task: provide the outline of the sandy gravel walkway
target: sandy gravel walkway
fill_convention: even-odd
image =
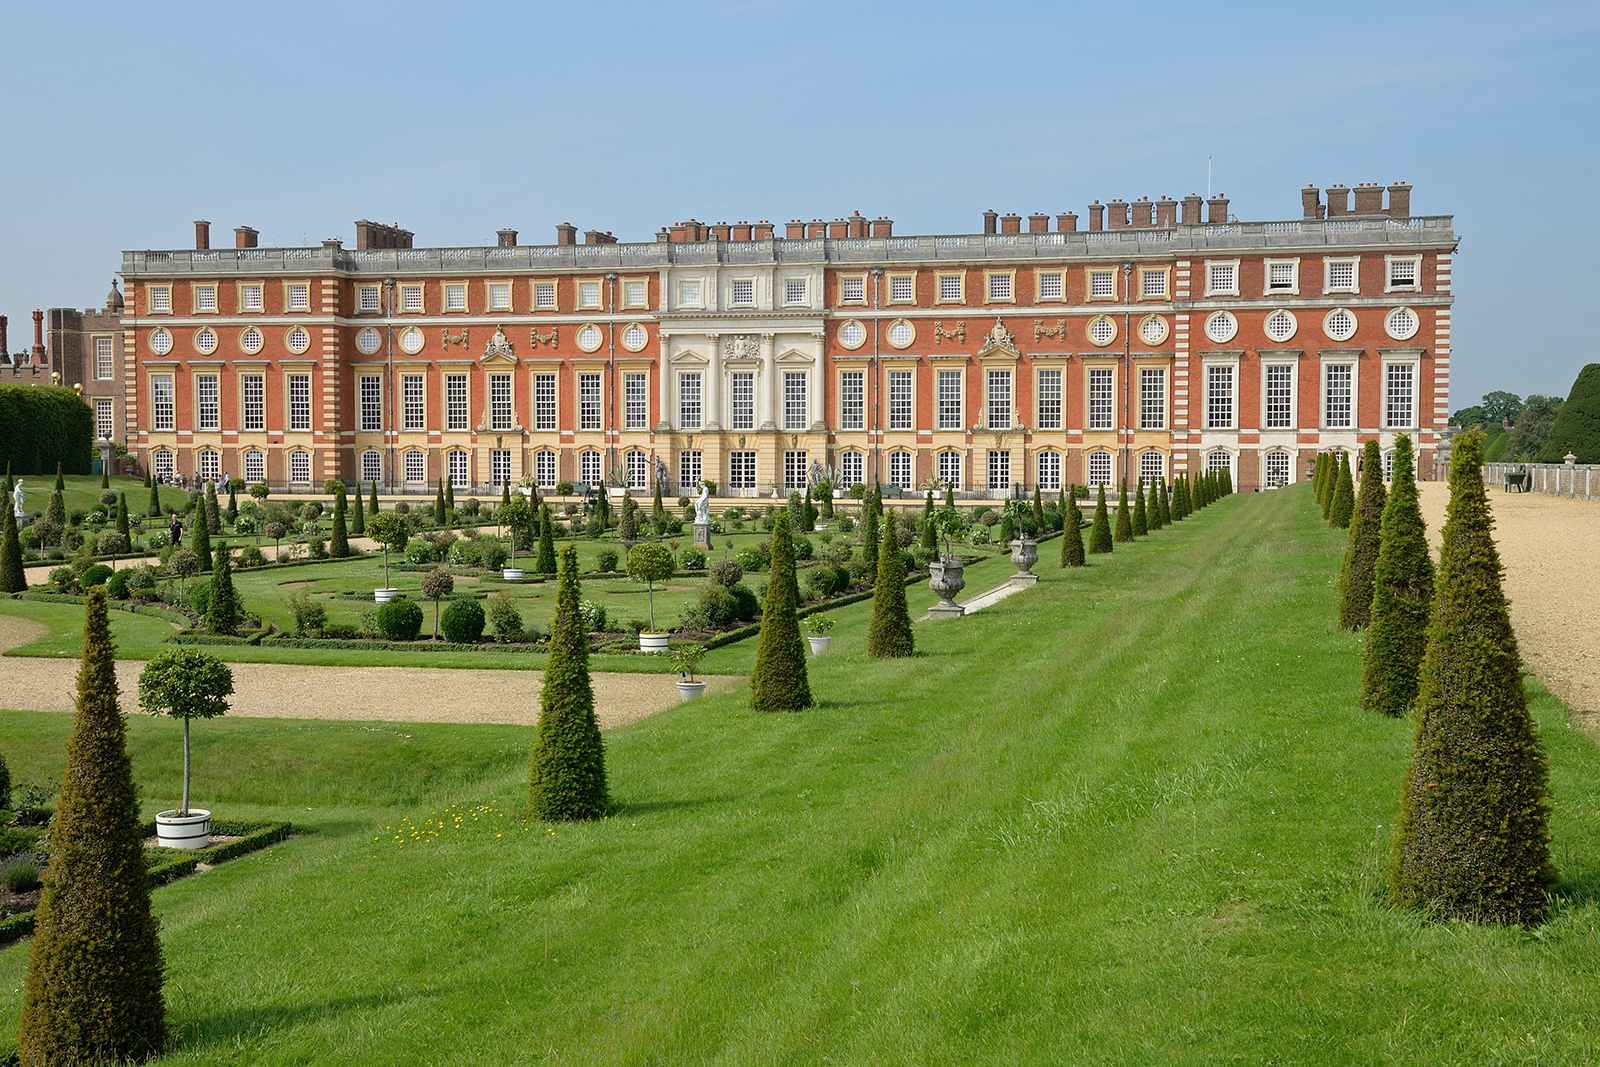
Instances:
[[[1533,493],[1507,493],[1491,485],[1488,496],[1496,521],[1495,535],[1505,570],[1505,586],[1521,650],[1528,667],[1557,695],[1567,703],[1589,732],[1600,734],[1600,579],[1600,503]],[[1430,542],[1437,553],[1448,497],[1448,485],[1438,482],[1421,483],[1421,502]]]
[[[311,666],[280,664],[233,663],[236,692],[230,714],[254,717],[533,725],[536,721],[542,672],[500,670]],[[23,657],[0,657],[0,709],[72,712],[78,661]],[[599,724],[606,730],[626,725],[679,703],[675,674],[592,673]],[[42,637],[48,628],[31,620],[0,615],[0,652]],[[144,662],[130,660],[117,663],[124,713],[137,711],[137,679]],[[727,692],[743,683],[741,678],[721,676],[710,678],[709,692]]]

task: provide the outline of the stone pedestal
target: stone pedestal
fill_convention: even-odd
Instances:
[[[697,547],[709,551],[711,547],[709,524],[696,522],[693,526],[693,544]]]

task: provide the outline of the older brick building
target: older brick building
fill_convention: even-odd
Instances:
[[[673,490],[711,478],[724,496],[780,493],[829,468],[841,484],[874,480],[911,489],[938,477],[966,493],[997,494],[1227,465],[1243,491],[1300,480],[1316,451],[1413,433],[1427,477],[1447,411],[1453,219],[1411,215],[1407,185],[1305,188],[1299,219],[1237,222],[1225,198],[1093,203],[1083,230],[1076,215],[984,215],[982,233],[898,237],[883,217],[789,222],[780,238],[770,224],[681,222],[638,244],[562,224],[555,245],[524,246],[506,229],[496,247],[415,249],[410,231],[359,221],[356,247],[258,248],[252,228],[237,229],[235,249],[210,249],[208,224],[198,224],[195,250],[124,252],[130,443],[158,471],[202,476],[222,470],[282,486],[315,485],[330,477],[420,490],[439,477],[487,491],[507,478],[648,486],[658,463]]]

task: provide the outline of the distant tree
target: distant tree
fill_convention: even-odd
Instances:
[[[156,715],[165,714],[183,721],[184,745],[182,801],[177,813],[189,815],[191,776],[190,723],[192,719],[209,719],[225,715],[229,708],[228,697],[234,694],[234,682],[230,667],[216,658],[195,648],[180,647],[160,650],[141,671],[138,684],[140,708],[147,714]]]
[[[455,506],[453,487],[453,479],[446,478],[444,483],[446,512],[448,517],[449,513],[454,512],[456,505]]]
[[[405,517],[392,512],[381,512],[371,518],[367,524],[369,536],[379,543],[384,555],[384,588],[391,588],[389,581],[389,552],[403,553],[410,536],[410,529]]]
[[[1524,407],[1524,401],[1517,394],[1504,391],[1494,391],[1483,395],[1480,404],[1485,422],[1500,424],[1503,418],[1515,423]]]
[[[1561,406],[1537,458],[1539,462],[1554,463],[1564,462],[1565,454],[1573,454],[1579,464],[1600,464],[1600,363],[1590,363],[1582,369],[1574,383],[1568,399]]]
[[[18,528],[14,512],[12,493],[15,487],[8,465],[4,497],[0,499],[0,508],[4,514],[0,521],[0,594],[24,592],[27,587],[26,575]]]
[[[551,574],[556,572],[556,559],[553,538],[553,520],[549,504],[543,504],[540,509],[539,538],[534,570],[542,574]]]
[[[238,513],[237,491],[243,484],[241,479],[231,478],[228,482],[228,501],[225,513],[226,520],[229,526],[236,524]]]
[[[651,633],[661,632],[656,629],[653,612],[653,588],[655,583],[667,581],[676,571],[671,549],[660,541],[647,541],[635,545],[629,552],[627,563],[628,574],[633,580],[647,584]]]
[[[345,489],[341,485],[335,498],[329,553],[332,558],[347,558],[350,554],[346,516],[348,505]]]
[[[1376,563],[1380,549],[1382,520],[1386,496],[1382,476],[1382,461],[1378,441],[1372,440],[1364,444],[1360,492],[1357,497],[1341,568],[1339,583],[1340,594],[1339,625],[1345,629],[1365,629],[1370,621]]]
[[[354,507],[349,513],[350,520],[349,535],[361,537],[366,535],[366,516],[358,483],[354,496]]]
[[[375,479],[370,485],[369,513],[368,517],[370,518],[379,514],[379,509],[378,486]]]
[[[197,557],[202,572],[211,570],[213,566],[210,533],[208,522],[207,509],[202,506],[194,509],[194,522],[191,533],[191,542],[190,547]]]
[[[638,538],[638,517],[639,507],[631,495],[626,495],[620,510],[618,529],[620,539],[626,543],[630,543]]]
[[[215,481],[208,481],[205,486],[204,507],[208,527],[210,531],[219,535],[222,531],[221,512],[216,492]]]
[[[651,522],[656,537],[664,536],[667,526],[667,515],[663,504],[661,478],[655,477],[654,482]]]
[[[232,578],[231,558],[226,542],[219,542],[215,552],[215,565],[213,569],[205,620],[206,629],[212,634],[229,636],[237,634],[242,614],[242,610]]]
[[[438,479],[436,490],[436,496],[433,508],[433,520],[435,525],[443,527],[446,523],[446,504],[444,490],[444,477]]]
[[[439,619],[440,601],[454,591],[454,577],[450,572],[441,568],[436,568],[423,575],[418,587],[421,595],[435,601],[435,641],[440,639]]]
[[[1124,543],[1131,542],[1134,536],[1129,506],[1127,487],[1127,478],[1121,480],[1116,516],[1114,539],[1115,543]]]
[[[933,492],[930,488],[926,493],[925,506],[921,521],[919,547],[930,553],[937,553],[937,534],[933,496]]]
[[[1146,505],[1143,480],[1138,480],[1135,486],[1135,495],[1133,511],[1131,521],[1132,533],[1134,537],[1145,536],[1149,533],[1148,511]]]
[[[1163,479],[1158,482],[1159,496],[1158,502],[1160,515],[1160,522],[1163,527],[1171,525],[1173,520],[1168,489],[1166,481]]]
[[[102,475],[100,488],[103,490],[110,490],[109,474],[110,463],[102,463]]]
[[[1535,394],[1529,396],[1516,419],[1510,435],[1509,451],[1512,458],[1521,462],[1532,461],[1541,452],[1558,416],[1563,403],[1562,398]]]
[[[158,491],[153,479],[149,479],[149,494],[146,512],[146,517],[153,518],[159,518],[162,514]]]
[[[1098,487],[1098,496],[1091,529],[1088,550],[1089,554],[1103,554],[1112,552],[1114,539],[1112,534],[1107,507],[1104,483]]]
[[[864,567],[876,574],[879,545],[879,512],[874,506],[874,487],[868,487],[863,498],[862,517],[862,547]]]

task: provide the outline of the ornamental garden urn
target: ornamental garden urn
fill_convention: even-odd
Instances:
[[[1023,578],[1036,578],[1031,572],[1032,567],[1038,560],[1037,542],[1025,535],[1022,535],[1012,542],[1011,560],[1018,568],[1018,574],[1014,577]]]
[[[953,556],[948,555],[929,563],[930,574],[929,587],[942,598],[929,613],[934,616],[964,614],[964,609],[953,600],[965,587],[963,572],[964,564]]]

